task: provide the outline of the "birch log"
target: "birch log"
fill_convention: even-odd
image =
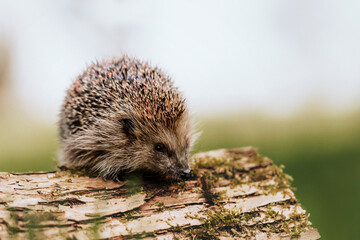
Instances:
[[[318,231],[312,227],[305,210],[298,203],[290,185],[291,177],[283,173],[282,168],[275,166],[271,160],[258,154],[253,148],[224,149],[192,155],[193,176],[189,181],[172,183],[137,175],[130,175],[123,181],[114,182],[86,176],[81,172],[70,170],[52,172],[0,173],[0,239],[134,239],[288,239],[321,239]]]

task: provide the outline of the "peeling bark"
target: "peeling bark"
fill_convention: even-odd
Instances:
[[[240,148],[214,151],[193,155],[192,162],[194,171],[193,178],[188,181],[170,184],[146,178],[116,182],[82,176],[70,171],[27,173],[0,173],[0,239],[17,238],[41,239],[45,237],[52,239],[105,239],[109,238],[122,239],[142,238],[147,239],[287,239],[295,238],[304,239],[321,239],[318,231],[312,227],[305,212],[297,201],[290,185],[291,177],[283,173],[281,168],[274,165],[270,159],[261,156],[252,148]]]

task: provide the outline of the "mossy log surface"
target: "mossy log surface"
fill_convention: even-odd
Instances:
[[[193,175],[190,180],[174,183],[166,183],[130,174],[126,180],[117,182],[88,177],[81,173],[69,170],[53,172],[21,173],[0,173],[0,239],[46,239],[133,239],[286,239],[321,239],[318,231],[312,227],[304,210],[297,201],[290,185],[291,177],[283,173],[282,168],[275,166],[271,160],[258,154],[253,148],[225,149],[192,155]]]

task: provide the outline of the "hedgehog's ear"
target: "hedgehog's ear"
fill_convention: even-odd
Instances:
[[[134,124],[132,120],[128,118],[124,118],[120,121],[122,121],[122,125],[124,133],[130,138],[128,139],[136,139],[135,133],[134,129],[135,130]]]

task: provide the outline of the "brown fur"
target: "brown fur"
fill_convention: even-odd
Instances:
[[[174,179],[179,179],[182,172],[189,169],[189,150],[193,141],[191,123],[185,100],[169,78],[160,69],[151,67],[148,63],[125,56],[119,59],[106,60],[89,66],[82,75],[77,78],[68,90],[60,113],[60,162],[71,166],[88,168],[102,178],[116,179],[119,174],[136,170],[150,171],[169,176]],[[163,147],[161,152],[155,150],[155,144]]]

